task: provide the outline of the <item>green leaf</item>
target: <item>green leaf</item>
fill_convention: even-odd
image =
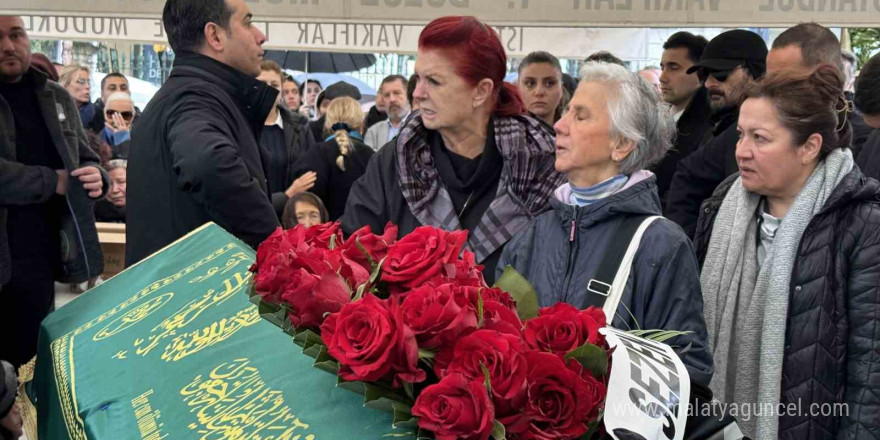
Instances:
[[[393,414],[392,427],[396,429],[401,428],[410,428],[417,429],[418,425],[417,426],[418,419],[411,414],[411,406],[396,402],[395,402],[392,404],[393,410]]]
[[[330,250],[334,250],[336,247],[336,242],[337,234],[335,233],[333,234],[332,234],[329,240],[329,248]]]
[[[484,312],[484,305],[481,290],[477,296],[477,306],[478,324],[478,328],[483,328]]]
[[[604,410],[600,410],[599,414],[596,419],[592,421],[587,424],[588,428],[587,432],[578,439],[580,440],[592,440],[593,436],[598,432],[603,416]]]
[[[482,371],[484,375],[484,384],[491,399],[492,396],[491,377],[490,372],[486,366],[481,362],[480,361],[480,366]]]
[[[491,437],[496,440],[506,440],[506,430],[503,424],[497,420],[494,420],[494,424],[493,429],[491,432]]]
[[[410,399],[414,400],[415,398],[414,393],[413,384],[408,382],[404,382],[403,384],[403,388],[406,394]]]
[[[536,292],[533,286],[511,266],[507,266],[502,275],[496,282],[494,286],[509,293],[516,302],[517,313],[522,321],[533,318],[538,315],[538,300]]]
[[[565,359],[575,359],[586,369],[592,373],[594,377],[599,378],[603,377],[607,374],[608,362],[606,352],[601,348],[595,345],[586,342],[585,344],[569,352],[565,355]]]
[[[418,348],[418,355],[419,359],[432,359],[434,358],[436,354],[434,352],[420,348],[419,350]]]
[[[648,330],[637,330],[626,332],[628,333],[649,340],[663,343],[668,340],[677,337],[692,334],[692,331],[680,331],[656,329],[652,329]]]
[[[385,258],[381,259],[375,267],[373,272],[370,277],[370,284],[375,284],[377,280],[379,280],[381,273],[382,266],[383,266],[387,258],[386,256]]]
[[[355,243],[359,250],[363,253],[371,267],[375,269],[376,265],[376,264],[372,257],[362,244],[359,239],[359,237],[355,237]]]

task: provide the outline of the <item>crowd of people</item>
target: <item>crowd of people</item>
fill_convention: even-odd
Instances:
[[[532,52],[519,63],[516,85],[504,81],[508,59],[495,31],[473,17],[441,17],[428,24],[420,34],[414,75],[385,77],[369,112],[362,112],[358,88],[342,82],[324,87],[315,79],[299,84],[274,62],[262,60],[263,36],[243,0],[168,0],[163,15],[166,35],[177,56],[171,75],[143,112],[134,105],[125,75],[110,73],[101,80],[101,98],[91,103],[89,67],[71,64],[59,70],[31,52],[21,18],[0,16],[0,256],[0,331],[17,337],[4,340],[0,357],[19,367],[34,356],[40,321],[53,309],[54,280],[78,282],[101,274],[101,259],[94,221],[126,222],[126,265],[134,264],[211,220],[255,248],[278,227],[310,226],[338,219],[347,235],[366,225],[379,232],[391,221],[402,236],[423,225],[470,231],[467,243],[490,284],[510,265],[535,285],[541,307],[565,302],[581,308],[613,305],[613,327],[666,329],[687,332],[670,342],[680,347],[696,395],[707,401],[744,404],[847,404],[847,414],[769,414],[737,421],[748,438],[880,438],[880,182],[880,54],[856,70],[855,61],[830,30],[816,23],[802,23],[783,32],[769,48],[759,34],[731,29],[710,40],[687,32],[674,33],[664,44],[660,65],[633,72],[608,51],[588,55],[576,79],[564,73],[558,59],[548,52]],[[636,239],[625,278],[617,280],[618,259]]]

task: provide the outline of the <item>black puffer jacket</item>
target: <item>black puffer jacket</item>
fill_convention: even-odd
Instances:
[[[793,404],[800,409],[797,415],[782,414],[779,420],[779,438],[795,440],[835,439],[880,439],[880,183],[864,176],[856,167],[836,188],[821,210],[810,222],[801,240],[796,261],[792,272],[781,389],[781,404]],[[705,259],[715,219],[725,196],[737,177],[737,173],[723,182],[711,197],[703,203],[695,237],[695,247],[701,266]],[[834,415],[823,415],[823,411],[838,413]],[[844,403],[846,408],[834,407]]]

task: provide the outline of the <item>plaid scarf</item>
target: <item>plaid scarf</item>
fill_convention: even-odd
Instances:
[[[481,262],[503,245],[522,229],[537,215],[549,209],[548,200],[555,188],[565,182],[565,176],[555,170],[555,140],[553,134],[537,120],[527,116],[493,117],[495,142],[504,161],[498,188],[494,199],[476,227],[469,235],[467,246],[475,255],[477,261]],[[405,200],[412,213],[422,225],[429,225],[451,231],[462,228],[450,197],[434,164],[427,138],[428,129],[424,127],[420,114],[416,112],[411,114],[401,132],[396,144],[398,180]]]

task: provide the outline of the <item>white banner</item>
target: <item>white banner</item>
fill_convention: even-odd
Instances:
[[[666,26],[677,27],[786,27],[802,22],[815,21],[827,26],[876,27],[880,13],[880,0],[245,0],[258,20],[270,17],[274,21],[298,21],[330,22],[339,21],[422,24],[443,15],[474,15],[490,23],[512,26],[518,25],[584,27],[607,26],[626,27]],[[157,18],[161,16],[165,0],[3,0],[0,12],[7,14],[87,15],[100,15],[137,18]]]
[[[418,37],[423,25],[337,22],[314,23],[310,22],[256,22],[268,37],[265,48],[323,51],[414,54],[417,50]],[[561,58],[583,58],[597,50],[607,50],[626,60],[647,59],[647,30],[638,28],[605,28],[601,29],[507,26],[494,26],[509,56],[520,57],[537,50],[546,50]],[[24,16],[25,27],[31,38],[110,41],[119,40],[160,43],[167,42],[161,20],[102,16],[32,16]]]
[[[612,355],[611,372],[603,421],[607,432],[615,439],[678,440],[683,439],[688,410],[690,387],[689,375],[683,363],[668,345],[633,336],[624,332],[607,327],[600,330],[614,350]]]

